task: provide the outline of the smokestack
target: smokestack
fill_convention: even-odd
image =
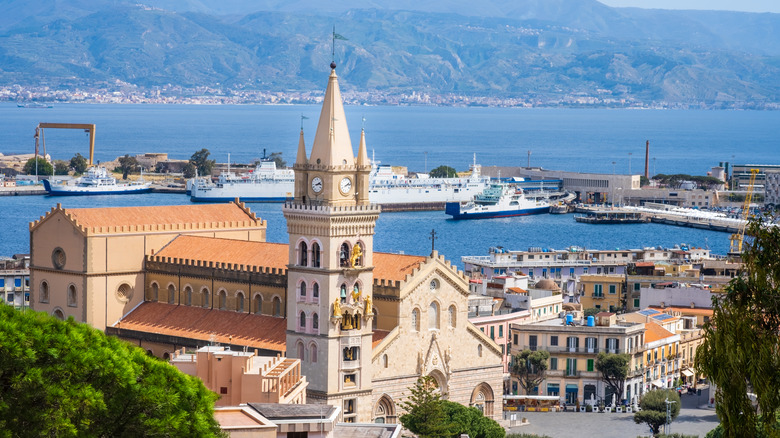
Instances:
[[[646,150],[645,165],[644,174],[646,179],[649,179],[649,140],[647,140],[646,143]]]

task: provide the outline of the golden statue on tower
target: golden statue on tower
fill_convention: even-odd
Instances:
[[[362,256],[362,250],[360,244],[356,243],[353,247],[352,249],[352,253],[350,259],[350,263],[352,268],[356,267],[357,263]]]

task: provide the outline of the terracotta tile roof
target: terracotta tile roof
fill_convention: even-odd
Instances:
[[[388,331],[374,329],[372,335],[372,349],[375,349],[390,332]]]
[[[671,310],[675,312],[680,312],[680,314],[684,316],[688,315],[707,316],[712,317],[714,312],[712,308],[702,308],[698,307],[696,308],[677,306],[671,306],[662,309],[665,310]],[[649,306],[655,310],[662,308],[654,306]]]
[[[510,292],[521,294],[525,294],[529,293],[525,290],[519,287],[511,287],[507,289]]]
[[[124,330],[130,330],[185,338],[202,341],[204,345],[211,340],[221,343],[239,345],[282,352],[286,352],[286,319],[262,315],[207,309],[191,306],[185,306],[154,302],[144,302],[114,326]]]
[[[669,337],[674,336],[674,334],[665,329],[659,325],[653,322],[648,322],[645,326],[645,342],[648,343],[660,340]]]
[[[116,226],[162,225],[207,223],[212,222],[240,222],[257,219],[253,214],[241,208],[237,203],[232,203],[168,206],[149,206],[98,208],[65,209],[65,212],[71,214],[75,221],[86,228]]]
[[[373,256],[374,262],[374,268],[373,275],[374,279],[383,280],[404,281],[407,274],[411,274],[413,270],[425,261],[427,257],[374,252]]]
[[[652,267],[654,266],[654,262],[638,262],[634,265],[637,267]]]
[[[167,257],[192,260],[209,261],[237,265],[269,267],[285,270],[289,260],[288,244],[258,242],[185,235],[180,235],[159,251],[156,255],[162,257]]]

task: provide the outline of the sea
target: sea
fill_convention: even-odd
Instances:
[[[539,109],[517,108],[345,105],[345,111],[355,149],[364,129],[369,153],[381,163],[407,167],[411,171],[427,171],[442,164],[466,171],[473,160],[484,166],[538,166],[548,169],[598,173],[637,174],[644,173],[645,141],[650,140],[649,174],[703,174],[723,162],[742,164],[780,164],[780,111],[746,111],[598,109]],[[22,108],[6,103],[0,105],[0,152],[4,154],[33,153],[35,128],[40,122],[96,123],[95,160],[107,161],[126,154],[167,153],[170,158],[185,159],[204,147],[219,162],[247,163],[273,152],[281,152],[289,164],[294,161],[301,128],[308,148],[312,145],[320,110],[320,105],[230,105],[56,104],[49,109]],[[376,251],[426,255],[434,248],[461,268],[461,256],[487,255],[491,247],[523,250],[533,247],[562,249],[574,246],[598,250],[682,245],[710,248],[716,255],[728,252],[728,233],[652,224],[596,225],[576,223],[571,215],[543,215],[470,221],[452,221],[442,211],[383,213],[378,220],[374,245]],[[156,205],[183,205],[191,203],[185,194],[155,194],[79,197],[20,196],[0,198],[0,257],[29,252],[29,225],[58,203],[69,208]],[[77,153],[88,155],[88,135],[82,131],[46,129],[45,134],[46,152],[56,159],[68,160]],[[268,241],[287,242],[286,227],[280,204],[255,204],[249,207],[268,222]]]

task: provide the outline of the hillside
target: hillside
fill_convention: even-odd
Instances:
[[[422,8],[410,1],[396,2],[394,10],[375,2],[335,1],[326,6],[307,0],[284,2],[279,0],[218,2],[210,0],[152,0],[145,6],[113,0],[93,0],[28,2],[11,0],[0,22],[0,86],[46,84],[53,88],[130,86],[137,87],[214,87],[219,89],[280,91],[317,89],[331,56],[331,26],[349,40],[337,42],[336,57],[345,88],[386,94],[423,93],[434,95],[449,94],[516,99],[535,105],[606,103],[617,106],[639,104],[645,105],[772,108],[780,102],[780,14],[756,14],[729,12],[644,10],[608,7],[593,0],[493,0],[479,5],[467,1],[429,2],[420,11],[398,10]]]

